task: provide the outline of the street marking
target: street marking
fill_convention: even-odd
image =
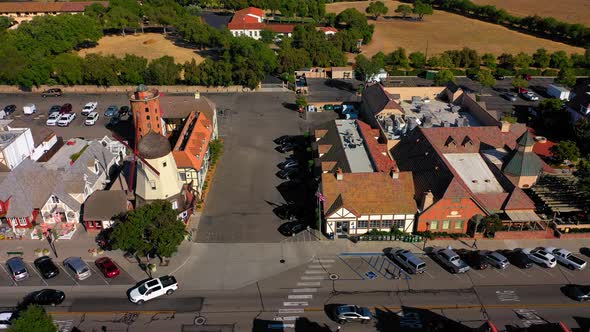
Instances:
[[[506,277],[506,275],[500,272],[499,269],[495,268],[492,268],[493,270],[499,274],[504,277]]]
[[[298,300],[305,299],[312,299],[313,295],[288,295],[288,299],[291,300],[295,300],[300,299]]]
[[[564,268],[559,267],[561,268],[560,269],[562,272],[567,274],[572,277],[575,277],[575,275],[569,271]]]
[[[517,268],[516,269],[517,271],[525,275],[530,278],[531,277],[532,277],[531,275],[523,271],[521,270],[523,269]]]
[[[326,278],[322,275],[313,275],[311,276],[302,276],[301,279],[304,280],[322,280]]]
[[[10,274],[4,266],[5,265],[1,264],[0,265],[4,271],[8,276],[14,285],[14,286],[18,286],[18,285],[14,280]]]
[[[428,275],[431,279],[435,279],[433,275],[431,274],[426,270],[423,272]]]
[[[502,290],[498,291],[495,291],[496,295],[501,302],[520,302],[520,299],[516,292],[511,290]]]
[[[48,286],[47,282],[42,277],[39,273],[35,267],[34,269],[31,265],[31,270],[33,270],[37,276],[41,279],[46,286]]]
[[[309,265],[308,268],[312,269],[316,268],[315,269],[319,268],[320,269],[328,268],[332,267],[332,264],[317,265],[313,264],[315,265]]]
[[[299,302],[283,302],[283,306],[287,307],[292,306],[308,306],[309,304],[309,303],[305,301],[301,301]]]
[[[297,293],[310,293],[317,292],[317,288],[300,288],[298,289],[292,289],[292,292]]]
[[[320,286],[321,283],[319,282],[299,282],[298,281],[297,286]]]
[[[295,314],[304,313],[305,311],[303,308],[299,309],[286,308],[282,308],[278,310],[279,314]]]
[[[478,272],[474,269],[470,269],[469,272],[470,273],[476,274],[478,277],[483,279],[484,278],[486,277],[482,274]]]
[[[322,274],[327,273],[323,270],[309,270],[305,271],[305,274]]]
[[[90,268],[89,269],[93,271],[94,274],[97,274],[100,279],[104,281],[106,285],[110,285],[108,281],[103,277],[102,273],[99,273],[94,270],[91,266],[91,264],[88,264],[86,261],[86,265]]]
[[[317,262],[322,263],[333,263],[336,261],[333,259],[318,259]]]
[[[285,316],[283,317],[276,317],[272,320],[279,321],[295,321],[300,317],[298,316]]]
[[[545,270],[548,268],[544,268],[539,266],[539,267],[536,269],[541,271],[543,272],[552,277],[553,277],[553,274],[552,274]]]
[[[60,266],[61,268],[78,286],[80,285],[75,277],[74,277],[68,272],[66,267],[64,266]]]

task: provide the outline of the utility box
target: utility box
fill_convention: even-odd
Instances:
[[[567,101],[570,97],[570,90],[564,87],[552,84],[550,84],[547,89],[547,94],[551,96],[552,97]]]

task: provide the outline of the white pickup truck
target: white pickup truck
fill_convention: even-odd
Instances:
[[[178,284],[174,276],[162,276],[162,277],[150,279],[144,282],[133,288],[129,292],[129,300],[134,303],[139,304],[143,304],[144,302],[166,294],[167,295],[171,295],[174,291],[178,289]]]
[[[574,255],[569,251],[565,249],[556,248],[552,247],[546,247],[545,250],[553,255],[557,260],[559,262],[570,269],[575,270],[581,270],[585,268],[587,264],[584,260]]]

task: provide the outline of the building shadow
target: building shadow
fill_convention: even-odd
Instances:
[[[296,332],[332,332],[331,328],[325,324],[321,325],[319,323],[311,321],[308,319],[304,317],[300,318],[298,318],[295,322],[295,328],[294,328]]]
[[[586,332],[590,331],[590,318],[586,317],[583,317],[573,316],[573,318],[576,322],[578,324],[579,328],[575,328],[570,331],[574,332]]]
[[[253,323],[252,332],[276,332],[285,331],[285,328],[281,327],[283,323],[279,321],[270,320],[254,319]]]
[[[482,320],[480,326],[475,328],[466,325],[461,322],[453,320],[430,310],[412,307],[403,306],[400,312],[396,312],[386,309],[376,309],[375,315],[376,323],[376,329],[383,332],[390,331],[415,332],[415,331],[436,332],[481,332],[490,331],[488,322]]]

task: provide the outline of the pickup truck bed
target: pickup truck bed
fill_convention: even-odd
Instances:
[[[163,287],[165,288],[169,286],[177,283],[177,282],[174,276],[164,276],[160,278],[160,282],[161,281]]]

